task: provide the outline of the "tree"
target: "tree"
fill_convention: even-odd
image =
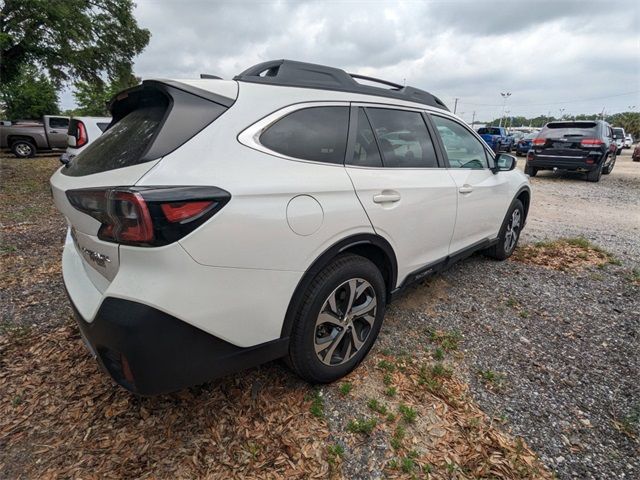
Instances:
[[[140,79],[134,76],[129,70],[119,75],[117,79],[108,83],[101,79],[93,82],[76,82],[75,85],[74,97],[78,106],[75,112],[76,115],[99,116],[108,116],[107,103],[115,94],[122,90],[136,85],[140,83]]]
[[[17,76],[10,82],[0,84],[0,96],[4,105],[5,117],[12,120],[25,119],[38,119],[45,115],[59,113],[58,98],[56,89],[52,83],[45,75],[40,73],[33,67],[23,67]]]
[[[72,79],[88,82],[98,82],[104,76],[114,81],[123,70],[131,70],[133,58],[141,52],[149,42],[150,32],[139,27],[132,13],[134,6],[132,0],[4,0],[0,12],[0,83],[5,84],[15,80],[25,65],[35,65],[48,76],[57,88]]]

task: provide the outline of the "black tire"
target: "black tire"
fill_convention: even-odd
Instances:
[[[616,157],[615,157],[610,161],[609,165],[604,166],[602,170],[602,174],[607,175],[611,173],[615,165],[616,161]]]
[[[525,165],[524,173],[530,176],[530,177],[534,177],[536,176],[538,172],[538,168],[532,167],[528,165]]]
[[[293,330],[290,338],[289,355],[286,362],[302,378],[312,383],[329,383],[339,379],[355,369],[368,353],[376,339],[382,324],[386,301],[386,291],[383,276],[375,264],[363,257],[351,254],[345,254],[339,256],[318,273],[304,293],[294,320]],[[351,288],[344,285],[357,279],[362,281],[360,288],[368,282],[368,286],[362,295],[375,293],[375,315],[369,315],[373,320],[373,324],[367,327],[361,326],[370,324],[363,319],[354,317],[349,324],[349,316],[340,314],[350,300],[340,297],[345,291],[348,296]],[[318,323],[323,308],[345,328],[337,327],[332,323]],[[330,296],[335,293],[337,315],[330,311]],[[360,348],[355,350],[355,354],[349,355],[355,347],[355,339],[348,334],[359,336],[357,341],[362,341]],[[316,345],[329,344],[326,348],[316,354]],[[336,365],[328,365],[321,360],[320,355],[325,355],[324,360],[331,364],[337,354]],[[341,339],[335,343],[331,338],[336,339],[344,329]],[[352,305],[358,307],[356,303],[360,297],[356,297]],[[323,334],[327,341],[318,343],[318,339],[323,339]],[[359,335],[356,323],[362,328]],[[334,342],[336,347],[331,351]]]
[[[14,155],[19,158],[27,158],[34,157],[36,153],[36,147],[31,141],[27,140],[15,140],[11,145],[11,150]]]
[[[486,255],[500,261],[507,259],[513,254],[518,243],[522,227],[525,219],[524,214],[524,208],[522,202],[519,200],[514,200],[507,213],[500,230],[497,243],[483,252]],[[510,228],[516,211],[518,212],[519,218],[519,223],[517,229],[512,229]],[[510,241],[507,247],[507,238],[509,230],[513,231],[515,230],[516,236],[514,243]]]
[[[602,171],[602,166],[600,166],[586,174],[586,180],[589,182],[599,182],[603,172]]]
[[[617,150],[616,155],[620,155],[622,152],[622,148],[621,148]]]

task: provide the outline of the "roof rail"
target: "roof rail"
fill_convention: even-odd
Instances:
[[[433,95],[423,90],[408,86],[402,86],[388,81],[356,74],[351,74],[338,68],[296,61],[282,59],[264,62],[250,67],[234,77],[234,80],[256,83],[349,92],[392,98],[419,103],[446,110],[449,110],[442,101]],[[392,88],[385,88],[360,84],[356,79],[364,80],[381,84]]]

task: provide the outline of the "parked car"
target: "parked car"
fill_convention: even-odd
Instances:
[[[0,148],[5,149],[10,149],[15,156],[19,158],[33,157],[37,152],[48,151],[65,148],[67,141],[67,131],[69,124],[69,117],[61,116],[51,116],[47,115],[43,117],[42,122],[31,121],[15,122],[16,123],[6,121],[0,123]]]
[[[631,148],[631,147],[633,144],[633,138],[630,134],[626,134],[625,137],[623,145],[623,148]]]
[[[533,132],[535,133],[530,133],[525,135],[524,137],[519,140],[515,146],[515,152],[518,156],[522,155],[526,155],[531,148],[533,139],[534,139],[538,136],[538,132]]]
[[[511,138],[504,127],[483,127],[478,129],[478,132],[483,139],[491,148],[495,152],[504,151],[511,152],[513,146]]]
[[[527,177],[516,168],[516,158],[505,154],[495,155],[475,132],[429,92],[368,78],[386,88],[357,83],[362,77],[334,68],[279,59],[253,66],[231,80],[149,80],[116,96],[110,106],[114,121],[108,130],[50,178],[54,201],[71,225],[62,256],[63,276],[84,340],[102,365],[121,386],[140,394],[157,394],[200,383],[223,374],[284,356],[294,371],[309,382],[331,382],[349,373],[363,360],[379,333],[387,304],[408,285],[436,273],[478,249],[501,261],[513,253],[525,223],[531,196]],[[458,141],[446,143],[439,132],[446,127]]]
[[[515,131],[508,134],[511,141],[511,144],[514,149],[518,141],[522,139],[525,135],[525,133],[519,131]]]
[[[626,134],[623,128],[619,127],[614,127],[613,130],[613,137],[614,137],[617,148],[617,154],[619,155],[624,147],[624,142]]]
[[[70,120],[67,135],[67,149],[60,158],[61,163],[65,164],[69,162],[92,142],[96,140],[107,128],[111,121],[111,117],[97,117],[83,116],[81,117],[72,117]]]
[[[632,161],[636,162],[640,162],[640,144],[638,144],[634,149],[634,150],[632,153]]]
[[[603,174],[609,174],[613,169],[616,161],[617,149],[613,136],[612,128],[605,121],[561,121],[551,122],[546,125],[532,142],[533,148],[528,152],[525,173],[531,176],[535,176],[539,170],[559,169],[576,171],[586,173],[586,179],[591,182],[598,182]]]

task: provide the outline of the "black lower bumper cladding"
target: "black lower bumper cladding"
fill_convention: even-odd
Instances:
[[[93,322],[86,322],[74,307],[76,319],[85,340],[96,355],[99,362],[118,384],[135,394],[152,395],[167,393],[191,386],[284,356],[288,350],[288,338],[282,338],[255,346],[244,348],[236,346],[152,307],[132,301],[114,298],[105,298]]]

